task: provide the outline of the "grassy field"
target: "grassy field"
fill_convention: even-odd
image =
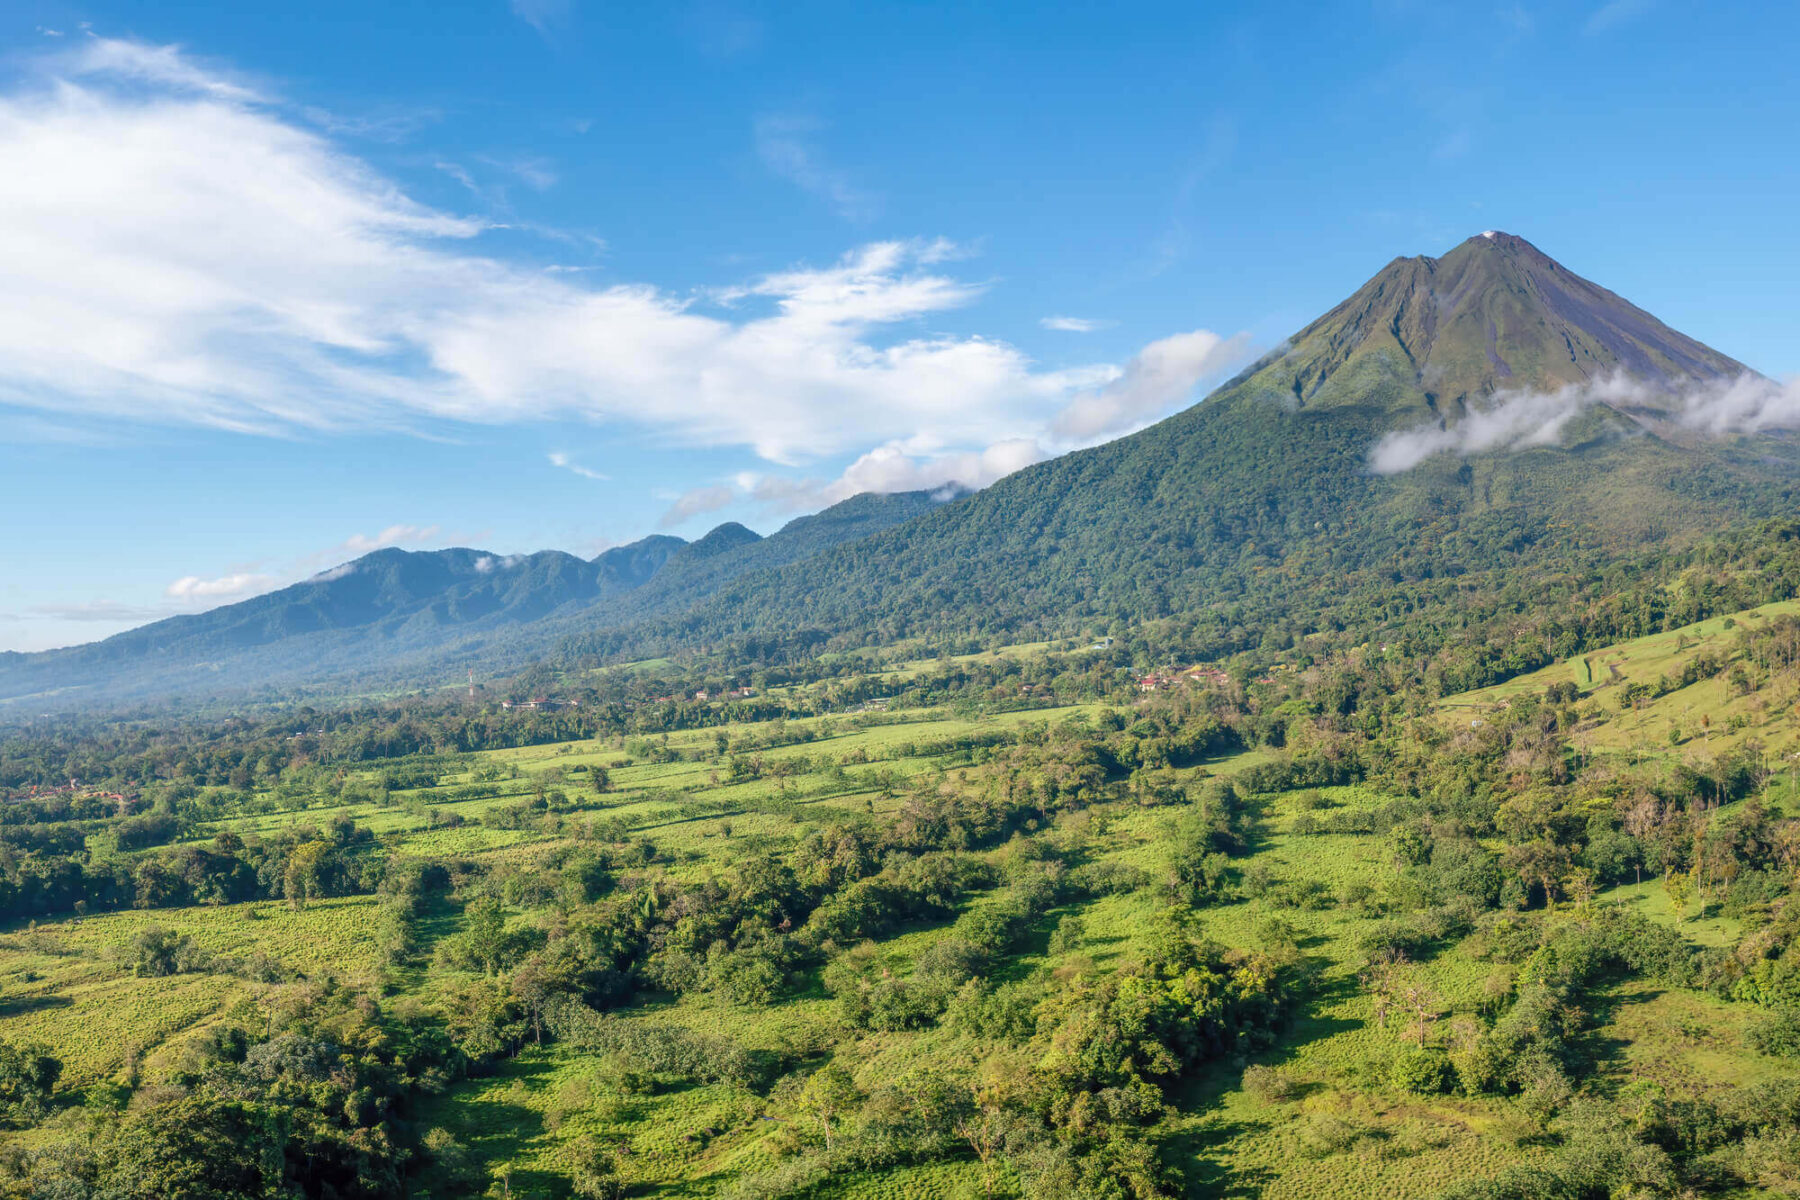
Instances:
[[[1724,672],[1643,703],[1622,708],[1619,700],[1628,684],[1654,685],[1665,676],[1679,678],[1683,668],[1706,652],[1721,655],[1730,663],[1740,661],[1738,633],[1757,628],[1776,616],[1800,614],[1800,603],[1789,600],[1622,643],[1523,675],[1493,687],[1444,698],[1438,709],[1450,723],[1479,721],[1519,695],[1542,694],[1550,684],[1573,682],[1579,689],[1584,722],[1574,741],[1587,753],[1652,757],[1716,757],[1755,738],[1786,767],[1800,764],[1799,697],[1785,687],[1760,687],[1747,693],[1733,686]]]
[[[1303,801],[1298,793],[1260,798],[1254,855],[1238,864],[1261,879],[1251,896],[1203,910],[1206,932],[1228,945],[1267,948],[1290,938],[1317,981],[1309,1001],[1275,1048],[1252,1062],[1226,1059],[1185,1085],[1162,1148],[1197,1196],[1421,1198],[1540,1153],[1541,1129],[1514,1100],[1414,1095],[1389,1084],[1391,1064],[1408,1047],[1397,1022],[1383,1024],[1367,987],[1365,937],[1384,919],[1345,899],[1357,884],[1382,885],[1396,869],[1384,836],[1294,832]],[[695,881],[725,872],[748,853],[791,844],[808,830],[853,815],[894,813],[906,781],[924,772],[955,771],[967,761],[939,744],[974,733],[1095,717],[1096,705],[968,718],[934,710],[740,725],[660,736],[567,742],[460,756],[432,785],[394,790],[384,802],[319,795],[306,805],[224,821],[215,829],[260,835],[346,817],[372,832],[391,858],[452,856],[494,863],[540,859],[599,821],[615,840],[649,838],[671,878]],[[314,901],[297,910],[271,902],[70,917],[0,934],[0,1037],[51,1044],[64,1062],[67,1091],[156,1076],[179,1063],[184,1043],[229,1012],[266,1008],[283,991],[335,979],[364,985],[396,1002],[424,1000],[474,976],[440,967],[397,970],[382,965],[375,896]],[[422,1120],[449,1130],[479,1158],[512,1163],[508,1195],[562,1195],[573,1139],[592,1134],[619,1148],[632,1196],[707,1197],[741,1173],[774,1163],[784,1131],[767,1097],[741,1086],[626,1079],[614,1062],[553,1044],[528,1050],[490,1076],[459,1083],[430,1101]],[[1117,965],[1156,921],[1183,811],[1120,801],[1060,816],[1054,835],[1081,838],[1088,859],[1138,868],[1150,884],[1047,912],[1004,968],[1008,979],[1051,979]],[[1645,1078],[1680,1096],[1765,1077],[1776,1069],[1743,1047],[1744,1012],[1699,993],[1629,983],[1608,991],[1583,1039],[1597,1065],[1592,1086],[1604,1094]],[[774,1004],[744,1007],[705,992],[625,1011],[625,1020],[723,1034],[742,1048],[791,1056],[830,1044],[867,1091],[931,1066],[965,1067],[984,1050],[944,1023],[910,1033],[855,1033],[816,977]],[[1705,648],[1730,646],[1733,629],[1711,621],[1443,702],[1446,719],[1471,720],[1516,696],[1572,677],[1596,712],[1587,731],[1596,752],[1681,752],[1656,731],[1698,703],[1754,723],[1713,737],[1793,738],[1792,713],[1711,692],[1709,680],[1632,713],[1609,708],[1604,694],[1625,680],[1658,678]],[[1399,968],[1401,982],[1427,996],[1440,1029],[1474,1014],[1497,973],[1479,933]],[[950,1161],[837,1179],[807,1195],[875,1200],[954,1200],[979,1186],[974,1162]],[[266,982],[239,970],[142,979],[132,972],[132,946],[149,927],[171,930],[223,961],[262,955],[307,982]],[[1674,913],[1654,880],[1605,892],[1594,903],[1633,908],[1703,946],[1729,945],[1742,930],[1720,917]],[[898,976],[950,929],[949,921],[906,929],[865,950]],[[542,791],[564,793],[562,832],[504,827],[504,811]],[[1304,805],[1366,811],[1393,799],[1368,787],[1308,791]],[[1257,750],[1174,771],[1179,780],[1234,775],[1273,757]],[[1285,1083],[1281,1096],[1245,1084],[1247,1068],[1274,1068]],[[1053,955],[1051,933],[1071,918],[1082,923],[1079,940]],[[380,778],[372,769],[347,780],[367,796]],[[437,918],[439,935],[459,927],[454,909]],[[964,910],[993,901],[976,893]]]

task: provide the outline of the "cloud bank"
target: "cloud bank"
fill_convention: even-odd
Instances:
[[[529,268],[485,254],[486,222],[422,205],[279,99],[175,48],[94,37],[44,61],[0,97],[0,303],[0,406],[68,421],[185,424],[267,435],[575,418],[644,428],[680,446],[743,447],[776,465],[900,444],[915,461],[1044,436],[1052,418],[1077,438],[1128,426],[1180,391],[1217,336],[1198,332],[1152,345],[1131,364],[1042,369],[1018,348],[990,337],[932,331],[926,323],[975,302],[985,289],[946,270],[953,248],[940,241],[880,241],[823,266],[798,266],[709,292],[680,295],[643,283],[590,284],[587,274]],[[845,205],[856,200],[809,153],[802,128],[774,121],[759,131],[765,159]]]
[[[1779,382],[1749,373],[1730,380],[1693,384],[1674,394],[1620,375],[1590,383],[1567,386],[1553,393],[1523,391],[1498,393],[1489,407],[1473,412],[1451,425],[1428,424],[1386,434],[1370,449],[1369,466],[1376,474],[1389,475],[1408,471],[1431,456],[1448,453],[1462,457],[1493,451],[1509,451],[1557,444],[1569,423],[1596,405],[1631,411],[1687,431],[1711,437],[1800,429],[1800,381]]]

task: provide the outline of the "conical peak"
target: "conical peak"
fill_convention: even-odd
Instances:
[[[1622,374],[1671,392],[1684,380],[1715,380],[1744,374],[1744,366],[1673,330],[1615,294],[1569,271],[1521,236],[1490,229],[1469,237],[1441,257],[1396,258],[1347,300],[1295,335],[1286,351],[1262,363],[1251,377],[1261,390],[1277,388],[1304,404],[1366,404],[1374,394],[1392,395],[1399,384],[1402,407],[1455,407],[1501,390],[1553,390]]]
[[[1517,235],[1497,230],[1486,230],[1469,238],[1462,244],[1478,249],[1524,250],[1537,254],[1542,254],[1532,243]]]

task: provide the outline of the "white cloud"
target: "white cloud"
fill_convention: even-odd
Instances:
[[[717,511],[729,506],[738,500],[738,494],[729,486],[720,484],[692,488],[681,494],[659,520],[659,527],[666,529],[676,526],[695,516]]]
[[[1566,386],[1553,393],[1523,391],[1498,393],[1486,408],[1474,411],[1452,424],[1427,424],[1385,434],[1370,450],[1370,470],[1385,475],[1403,472],[1438,454],[1468,455],[1558,444],[1567,425],[1592,407],[1605,406],[1626,413],[1653,432],[1689,432],[1713,437],[1800,429],[1800,380],[1781,383],[1748,373],[1729,380],[1689,383],[1673,391],[1618,375],[1589,383]]]
[[[510,7],[515,15],[529,24],[540,33],[547,36],[552,28],[565,24],[573,13],[573,0],[511,0]]]
[[[1684,396],[1679,421],[1688,428],[1714,436],[1800,429],[1800,378],[1779,382],[1751,374],[1745,374],[1729,382],[1690,392]]]
[[[605,481],[611,478],[607,474],[576,464],[567,453],[560,451],[553,451],[548,454],[548,460],[553,466],[567,470],[584,478],[597,481]]]
[[[1166,338],[1147,345],[1105,386],[1077,396],[1052,422],[1055,433],[1076,441],[1114,435],[1161,416],[1171,406],[1185,400],[1203,380],[1218,376],[1227,368],[1243,359],[1248,349],[1248,339],[1242,335],[1226,339],[1203,329]]]
[[[277,583],[272,576],[256,573],[237,573],[210,579],[189,575],[176,580],[166,587],[165,595],[177,601],[220,603],[242,599],[269,590]]]
[[[1039,324],[1047,330],[1063,332],[1090,333],[1109,327],[1114,323],[1109,321],[1065,316],[1049,316],[1040,319]]]
[[[778,115],[770,115],[758,119],[753,130],[757,154],[768,168],[807,192],[827,201],[841,217],[854,223],[866,222],[878,214],[880,205],[876,198],[853,185],[847,175],[829,166],[809,136],[820,130],[820,123],[809,118]]]
[[[47,58],[39,75],[0,95],[0,300],[0,409],[114,430],[134,423],[183,423],[272,435],[308,430],[420,429],[442,422],[506,423],[564,418],[632,424],[680,445],[748,447],[767,462],[787,465],[893,447],[923,478],[1022,439],[1056,450],[1050,425],[1080,440],[1127,427],[1182,399],[1230,343],[1202,332],[1153,343],[1131,362],[1045,371],[1013,344],[929,327],[985,292],[948,267],[964,251],[944,240],[873,242],[826,266],[798,266],[690,297],[639,284],[590,285],[581,274],[509,265],[483,253],[484,223],[421,205],[306,121],[251,87],[172,48],[92,38],[79,54]],[[798,125],[763,123],[764,149],[802,175],[822,169]],[[827,170],[810,180],[846,204],[858,195]],[[341,548],[356,553],[386,542],[373,539]]]
[[[841,477],[823,490],[826,503],[834,503],[860,493],[933,490],[953,485],[979,489],[1050,456],[1034,438],[1015,438],[998,442],[981,450],[922,455],[908,453],[902,445],[888,444],[866,453],[850,465]]]
[[[1601,34],[1628,23],[1648,11],[1653,0],[1611,0],[1591,14],[1582,28],[1587,35]]]
[[[430,541],[438,535],[440,529],[439,525],[420,526],[408,524],[393,524],[373,535],[353,534],[337,547],[324,553],[331,555],[346,553],[361,555],[380,549]]]
[[[80,48],[55,62],[73,76],[96,76],[127,80],[177,93],[196,93],[222,101],[263,102],[266,98],[249,84],[232,78],[220,68],[199,64],[178,45],[153,46],[136,41],[95,37],[81,43]]]
[[[1370,451],[1370,467],[1375,473],[1386,475],[1402,472],[1439,453],[1452,453],[1463,456],[1496,450],[1512,450],[1556,444],[1565,426],[1586,408],[1588,401],[1581,389],[1571,387],[1552,394],[1523,392],[1498,395],[1490,408],[1471,412],[1458,422],[1445,426],[1425,425],[1384,435]]]
[[[1051,456],[1036,439],[1020,438],[1002,441],[981,450],[926,454],[911,451],[902,443],[889,443],[858,457],[836,480],[797,479],[743,472],[727,483],[698,487],[681,494],[659,522],[663,528],[676,526],[693,517],[743,503],[783,514],[823,508],[862,493],[934,491],[955,487],[977,489]]]
[[[295,560],[290,575],[330,563],[338,574],[328,571],[312,577],[319,579],[336,578],[349,573],[347,558],[358,557],[380,549],[403,546],[416,546],[426,543],[463,537],[459,532],[441,536],[442,530],[438,524],[424,525],[397,523],[388,526],[373,534],[353,533],[341,542],[305,555]]]

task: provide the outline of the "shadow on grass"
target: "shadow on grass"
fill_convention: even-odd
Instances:
[[[1620,1084],[1630,1081],[1626,1072],[1626,1051],[1632,1044],[1629,1039],[1611,1036],[1607,1031],[1617,1020],[1621,1010],[1628,1005],[1649,1004],[1665,994],[1661,989],[1636,991],[1626,994],[1615,984],[1601,991],[1589,992],[1586,998],[1588,1013],[1594,1027],[1572,1044],[1576,1061],[1571,1064],[1577,1079],[1619,1080]]]
[[[493,1075],[461,1085],[439,1099],[430,1118],[443,1124],[466,1146],[473,1161],[489,1176],[498,1168],[511,1166],[508,1193],[523,1196],[551,1196],[567,1194],[568,1181],[557,1174],[515,1166],[533,1153],[545,1132],[541,1114],[524,1104],[499,1085],[522,1082],[528,1091],[537,1091],[555,1071],[555,1064],[546,1058],[534,1057],[508,1061]]]
[[[0,997],[0,1018],[15,1016],[51,1009],[67,1007],[72,1004],[71,1000],[64,996],[52,994],[36,994],[34,995],[12,995]]]

